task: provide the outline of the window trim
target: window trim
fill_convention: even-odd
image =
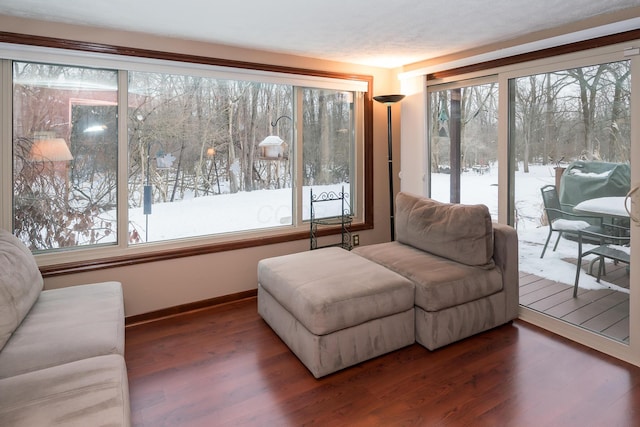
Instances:
[[[6,32],[0,32],[0,43],[6,43],[19,49],[28,46],[69,50],[78,55],[104,54],[125,57],[170,61],[185,65],[207,66],[227,68],[231,72],[235,69],[267,73],[277,73],[286,76],[308,76],[317,78],[350,81],[368,89],[363,94],[363,139],[364,156],[362,160],[363,198],[364,203],[362,221],[353,224],[352,231],[373,229],[373,75],[350,74],[225,59],[120,46]],[[212,237],[215,241],[203,242],[201,237],[191,239],[182,239],[176,242],[160,243],[125,248],[127,253],[102,256],[104,248],[83,248],[81,253],[88,259],[64,261],[68,259],[68,253],[48,254],[46,261],[37,256],[43,276],[48,277],[158,261],[247,248],[308,239],[310,234],[300,228],[285,230],[284,229],[252,231],[250,236],[239,234],[228,237]],[[0,159],[5,164],[11,156],[9,144],[3,144]],[[0,191],[3,202],[7,200],[11,201],[11,194],[7,195],[5,189]],[[7,220],[4,208],[0,214],[0,224],[6,225]],[[327,235],[339,232],[339,230],[325,229],[322,234]],[[112,247],[114,251],[123,251],[121,246]],[[4,141],[11,140],[11,136],[2,135]],[[11,133],[11,127],[3,126],[6,132]],[[1,117],[9,116],[6,112]],[[91,257],[92,251],[97,256]]]
[[[520,64],[528,68],[527,64],[537,60],[547,60],[551,58],[579,52],[588,51],[598,48],[636,40],[640,39],[640,29],[636,29],[586,40],[538,50],[521,54],[455,68],[447,69],[430,73],[426,77],[427,81],[435,81],[448,78],[454,78],[473,73],[478,73],[482,76],[486,75],[487,70],[491,70],[503,67],[514,66]]]

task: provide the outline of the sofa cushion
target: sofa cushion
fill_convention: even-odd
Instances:
[[[29,311],[43,288],[43,280],[34,258],[27,247],[17,238],[7,231],[0,229],[0,351]]]
[[[493,242],[492,221],[488,209],[485,205],[467,205],[442,203],[431,199],[415,196],[401,192],[396,198],[396,229],[397,241],[436,255],[471,266],[484,266],[488,268],[493,268]]]
[[[124,358],[119,355],[109,355],[86,359],[11,377],[0,380],[0,425],[16,427],[49,426],[76,426],[80,427],[93,426],[130,426],[130,409],[127,374]]]
[[[390,242],[359,247],[354,249],[355,253],[382,265],[411,280],[415,286],[415,305],[429,312],[434,312],[480,299],[501,291],[503,287],[502,272],[498,267],[489,269],[465,265],[445,258],[430,254],[399,242]]]
[[[411,281],[377,264],[343,249],[334,247],[264,259],[258,262],[258,282],[276,301],[313,334],[323,335],[370,321],[410,310],[414,305],[414,286]]]
[[[124,305],[121,285],[117,282],[104,282],[42,291],[38,300],[0,353],[0,378],[19,374],[90,357],[108,354],[124,354]]]

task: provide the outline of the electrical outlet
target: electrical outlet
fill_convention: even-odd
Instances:
[[[354,234],[352,237],[352,245],[355,246],[359,246],[359,236],[358,234]]]

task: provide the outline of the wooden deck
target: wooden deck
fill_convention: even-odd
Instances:
[[[629,294],[609,289],[595,290],[579,289],[577,297],[573,298],[573,286],[568,285],[539,277],[536,275],[520,272],[520,304],[532,309],[625,343],[629,343]],[[606,281],[628,289],[629,285],[629,275],[626,265],[620,264],[606,263]],[[584,262],[582,274],[586,275],[587,262]]]

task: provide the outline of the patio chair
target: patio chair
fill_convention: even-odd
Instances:
[[[561,208],[557,190],[555,185],[545,185],[541,190],[544,207],[548,220],[549,232],[540,257],[543,258],[550,240],[553,232],[558,232],[558,236],[552,251],[556,251],[559,242],[563,234],[570,234],[577,237],[580,230],[585,230],[600,234],[609,234],[603,227],[603,218],[584,215],[580,215],[563,211]],[[589,221],[595,221],[599,224],[593,226]]]
[[[576,276],[574,286],[573,297],[575,298],[577,294],[580,273],[582,268],[582,260],[585,256],[592,255],[598,256],[589,266],[589,274],[592,274],[593,262],[598,261],[599,263],[596,281],[599,283],[602,274],[606,274],[605,269],[605,258],[612,259],[615,263],[620,262],[630,265],[630,257],[629,248],[624,248],[630,244],[630,239],[629,235],[617,237],[606,234],[601,234],[583,230],[578,232],[578,254]],[[595,247],[583,252],[583,245],[585,237],[589,237],[590,241],[599,240],[600,243]]]

